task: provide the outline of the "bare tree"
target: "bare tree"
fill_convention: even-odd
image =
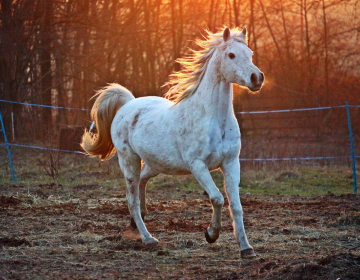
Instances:
[[[52,85],[52,71],[51,67],[52,61],[52,35],[53,3],[52,1],[48,1],[39,2],[39,7],[42,7],[42,20],[40,28],[41,32],[40,39],[40,47],[41,49],[40,54],[39,63],[41,67],[41,104],[48,105],[52,105],[51,99]],[[51,109],[46,109],[48,110],[43,110],[42,118],[42,122],[43,132],[47,132],[52,125]],[[46,137],[49,136],[45,133],[41,133],[42,136]]]
[[[225,25],[248,26],[249,46],[254,50],[253,61],[260,66],[273,86],[264,87],[262,97],[270,100],[257,106],[280,106],[285,99],[290,106],[303,104],[307,106],[332,104],[342,102],[347,95],[354,100],[360,99],[352,93],[358,88],[355,82],[359,75],[359,50],[358,1],[279,0],[271,2],[260,0],[192,0],[151,1],[147,0],[21,0],[0,0],[1,7],[0,20],[0,92],[2,99],[75,107],[90,107],[89,98],[94,94],[94,90],[110,82],[119,82],[133,91],[136,96],[161,94],[161,88],[171,72],[179,70],[179,65],[173,62],[185,54],[195,38],[201,36],[202,30],[208,28],[213,32]],[[40,121],[45,131],[52,122],[52,114],[56,111],[25,108],[17,105],[1,103],[2,112],[7,115],[5,119],[6,127],[10,125],[9,112],[15,113],[16,128]],[[57,112],[56,125],[87,125],[85,115],[82,111]],[[347,13],[346,18],[341,12]]]

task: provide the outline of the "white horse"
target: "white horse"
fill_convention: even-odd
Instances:
[[[201,51],[193,51],[192,56],[177,61],[183,66],[183,70],[172,75],[171,87],[165,98],[157,97],[149,97],[135,98],[129,90],[117,84],[111,84],[98,92],[91,114],[99,132],[95,135],[86,130],[81,143],[83,149],[91,156],[98,156],[103,160],[108,159],[117,152],[120,166],[126,179],[128,207],[144,244],[157,244],[158,240],[149,233],[142,218],[147,214],[145,195],[145,187],[148,180],[160,173],[175,175],[180,174],[192,174],[209,195],[213,208],[212,222],[205,232],[206,239],[210,244],[218,239],[221,228],[221,210],[225,200],[214,183],[209,171],[220,168],[225,178],[225,188],[233,221],[235,237],[241,248],[241,257],[248,258],[256,256],[247,239],[243,222],[243,212],[239,194],[240,172],[239,156],[241,144],[239,127],[234,114],[232,100],[233,100],[232,83],[236,83],[253,91],[259,91],[264,81],[264,75],[252,62],[252,51],[248,48],[246,40],[246,28],[241,30],[225,28],[223,32],[214,34],[209,32],[206,40],[196,42],[201,47]]]

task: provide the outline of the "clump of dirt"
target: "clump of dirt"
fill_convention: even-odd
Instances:
[[[0,195],[0,208],[6,208],[10,206],[15,206],[21,203],[23,201],[12,196],[6,196],[2,195],[1,197]]]
[[[332,224],[333,227],[353,226],[360,226],[360,215],[347,215],[344,217],[340,217],[336,223]]]
[[[78,185],[73,188],[76,188],[78,190],[86,190],[84,191],[91,190],[95,190],[100,188],[100,185],[96,184],[81,184],[83,185]]]
[[[37,186],[41,189],[47,189],[52,190],[57,188],[62,187],[62,184],[57,183],[53,182],[52,183],[40,184]]]
[[[31,243],[24,239],[13,238],[5,237],[0,237],[0,247],[18,247],[23,245],[30,246],[31,246]]]
[[[178,218],[180,219],[174,218],[176,219],[169,218],[168,221],[168,226],[165,228],[169,231],[170,230],[175,230],[181,232],[200,232],[205,230],[206,228],[206,226],[202,225],[197,225],[191,220],[184,219]]]
[[[109,241],[114,242],[120,241],[122,237],[122,235],[120,234],[116,234],[118,235],[113,235],[104,237],[103,239],[99,240],[99,242]]]
[[[360,271],[360,257],[354,255],[350,253],[341,253],[335,255],[322,258],[313,263],[309,263],[297,265],[295,268],[291,269],[288,267],[276,274],[268,278],[269,279],[297,280],[316,279],[322,280],[335,279],[354,280],[359,279]]]
[[[40,177],[39,173],[33,172],[24,172],[20,174],[20,178],[23,180],[30,179],[36,179]]]
[[[107,222],[103,223],[98,223],[91,221],[88,221],[81,223],[77,229],[81,230],[79,231],[84,231],[86,230],[92,233],[96,233],[94,234],[100,233],[105,234],[103,233],[114,231],[119,231],[122,229],[118,226],[114,225]]]
[[[93,209],[94,210],[100,213],[106,214],[121,215],[127,215],[130,213],[126,204],[122,203],[113,202],[105,201],[106,202],[101,202],[99,206]]]

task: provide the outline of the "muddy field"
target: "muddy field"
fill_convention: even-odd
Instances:
[[[14,185],[9,183],[0,186],[0,279],[360,279],[360,197],[350,194],[337,196],[332,194],[314,197],[279,195],[261,195],[245,194],[241,197],[245,215],[245,224],[249,239],[257,254],[257,258],[248,260],[240,259],[239,249],[232,235],[232,226],[226,206],[223,211],[223,229],[218,241],[212,245],[205,242],[204,232],[210,221],[211,207],[207,197],[200,189],[190,190],[168,183],[150,188],[148,192],[148,208],[150,212],[146,219],[147,228],[161,241],[160,246],[147,248],[141,244],[138,233],[130,228],[124,188],[105,188],[95,184],[81,184],[69,187],[56,183],[33,185],[19,183]]]

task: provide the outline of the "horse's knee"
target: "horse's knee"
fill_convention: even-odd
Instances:
[[[129,213],[130,211],[131,215],[135,215],[133,214],[136,213],[140,207],[141,206],[137,203],[128,203]]]
[[[137,197],[132,194],[127,194],[126,196],[128,204],[128,207],[130,211],[131,212],[136,209],[139,208],[140,210],[140,201],[138,197]]]
[[[210,197],[211,202],[214,207],[222,207],[224,204],[224,198],[222,194],[220,193],[217,194],[217,195]]]

